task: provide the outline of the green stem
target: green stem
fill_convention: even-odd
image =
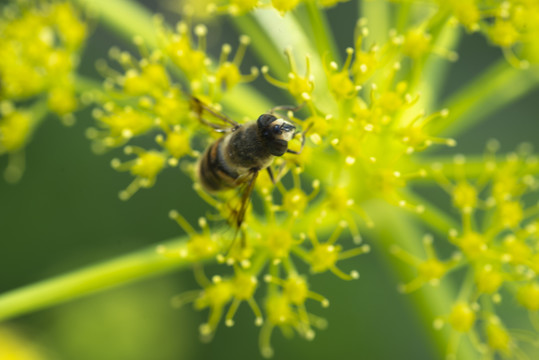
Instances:
[[[423,103],[428,112],[436,111],[435,107],[439,104],[441,91],[442,88],[446,82],[449,69],[454,63],[436,53],[432,53],[429,57],[422,74],[418,74],[418,82],[423,81],[423,86],[420,86],[420,92],[424,98]],[[437,49],[445,51],[451,51],[457,48],[460,41],[462,32],[454,28],[451,24],[447,23],[437,35],[436,42],[433,43],[433,52]]]
[[[314,76],[316,83],[314,90],[314,96],[317,107],[329,112],[334,108],[334,104],[331,98],[324,89],[328,89],[327,81],[323,67],[322,59],[317,56],[310,56],[308,55],[317,53],[312,42],[312,36],[308,34],[299,22],[297,18],[289,15],[281,17],[274,12],[264,11],[259,11],[254,13],[255,18],[262,30],[268,35],[273,46],[282,51],[287,48],[291,49],[292,60],[297,67],[296,71],[299,76],[304,76],[306,69],[306,57],[309,57],[310,65],[310,75]],[[288,81],[286,76],[284,81]],[[287,70],[287,73],[291,70]],[[243,102],[243,100],[237,99]]]
[[[456,221],[444,212],[424,198],[414,193],[408,191],[401,194],[402,198],[408,203],[421,205],[424,206],[424,211],[416,215],[421,220],[442,236],[447,236],[450,229],[457,229],[461,227]]]
[[[420,102],[423,109],[429,113],[432,111],[434,105],[439,100],[437,96],[440,94],[440,89],[445,82],[447,76],[447,72],[451,63],[448,59],[440,55],[438,52],[445,51],[451,51],[457,47],[460,37],[460,30],[448,22],[449,14],[443,11],[439,11],[431,17],[425,29],[431,36],[431,44],[429,53],[422,58],[415,60],[411,73],[409,84],[410,92],[414,94],[419,93],[421,94]]]
[[[76,78],[75,79],[75,89],[77,93],[82,94],[86,93],[89,91],[98,90],[96,91],[101,91],[103,90],[103,86],[102,82],[95,79],[84,76],[77,74]]]
[[[312,32],[312,38],[314,38],[316,47],[320,58],[323,59],[328,55],[332,61],[333,60],[340,64],[341,62],[340,56],[336,46],[332,32],[324,12],[320,8],[314,0],[310,0],[305,2]]]
[[[137,2],[126,0],[75,0],[81,5],[87,8],[91,14],[95,14],[105,22],[105,23],[127,39],[131,40],[134,35],[142,36],[146,44],[152,47],[157,47],[157,40],[153,17],[149,11]]]
[[[106,289],[168,272],[189,266],[192,261],[179,257],[167,257],[157,252],[155,246],[91,266],[63,275],[7,292],[0,295],[0,320],[4,320],[28,313]],[[186,237],[169,240],[165,245],[169,248],[177,249],[186,248]]]
[[[489,67],[481,76],[474,77],[472,82],[464,88],[460,90],[447,101],[444,107],[450,110],[449,116],[432,124],[432,134],[438,134],[442,133],[446,136],[453,136],[487,119],[491,115],[510,103],[517,100],[535,87],[539,85],[539,73],[535,69],[525,70],[516,69],[509,65],[504,58]]]
[[[393,269],[393,274],[399,274],[399,280],[408,281],[417,275],[414,269],[405,265],[388,251],[394,243],[409,252],[419,254],[423,252],[421,244],[422,233],[407,213],[380,201],[374,201],[365,205],[368,212],[373,218],[376,224],[372,231],[376,237],[377,241],[373,242],[384,259]],[[437,287],[425,286],[412,294],[403,296],[410,296],[423,323],[425,329],[430,329],[425,336],[429,337],[437,348],[438,358],[445,358],[447,340],[449,333],[449,329],[433,330],[433,319],[449,312],[452,304],[457,295],[455,290],[448,281],[442,281]],[[468,342],[462,342],[459,347],[457,359],[477,359],[477,354]]]
[[[241,84],[226,92],[222,100],[223,105],[230,111],[242,116],[248,116],[253,120],[257,118],[265,111],[267,111],[275,106],[270,100],[258,91],[254,91],[253,88],[245,84]]]
[[[488,165],[486,156],[478,155],[466,155],[464,164],[455,165],[454,156],[428,156],[419,158],[414,161],[415,168],[423,168],[427,169],[434,164],[441,164],[442,166],[440,172],[449,179],[460,179],[464,173],[467,180],[477,179],[487,174],[489,170],[487,168]],[[532,162],[522,164],[525,166],[525,173],[531,175],[539,175],[539,167]],[[500,166],[502,166],[507,160],[507,156],[500,155],[487,160]],[[426,177],[414,179],[414,183],[435,183],[435,178],[428,176]]]
[[[392,23],[390,7],[391,5],[384,1],[361,1],[360,6],[360,17],[369,19],[367,26],[369,30],[369,34],[368,39],[374,43],[380,45],[384,44],[388,41],[389,31]]]
[[[267,33],[260,25],[250,13],[242,16],[235,16],[231,17],[231,22],[233,23],[240,33],[248,34],[251,39],[251,43],[250,48],[253,48],[261,64],[267,65],[271,71],[273,73],[280,78],[286,78],[289,68],[283,51],[276,46]]]
[[[32,115],[33,122],[31,132],[35,132],[49,113],[48,107],[47,105],[47,101],[45,97],[41,98],[29,107],[29,111]]]
[[[276,12],[262,11],[254,12],[254,16],[262,31],[266,33],[272,45],[281,51],[289,47],[293,48],[293,53],[298,54],[298,64],[300,66],[299,60],[304,61],[305,54],[315,54],[310,34],[306,34],[302,27],[295,18],[290,15],[280,17]],[[315,66],[315,77],[318,69]],[[260,46],[265,46],[268,44],[260,44]],[[323,73],[320,66],[320,73]]]
[[[408,27],[409,23],[412,18],[410,15],[411,13],[411,8],[412,4],[407,2],[403,2],[398,5],[399,7],[397,15],[396,28],[396,30],[400,33],[404,33],[405,31]]]

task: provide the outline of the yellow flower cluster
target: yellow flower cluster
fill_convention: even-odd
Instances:
[[[87,27],[71,4],[63,1],[47,2],[18,1],[3,8],[3,13],[0,19],[0,37],[2,44],[0,48],[0,154],[10,153],[11,161],[5,173],[6,179],[11,182],[18,181],[24,170],[24,163],[20,153],[45,114],[45,107],[60,116],[68,124],[73,122],[72,114],[80,105],[75,93],[73,76],[78,63],[78,55],[87,35]]]
[[[174,299],[174,303],[177,307],[192,301],[197,309],[210,308],[209,320],[200,327],[201,338],[207,340],[212,338],[223,316],[227,326],[232,326],[234,316],[241,302],[245,301],[251,308],[255,317],[255,324],[262,327],[260,334],[261,353],[265,356],[270,356],[274,353],[270,343],[272,329],[278,326],[284,331],[294,330],[305,339],[312,340],[315,334],[313,328],[321,328],[326,321],[306,311],[306,303],[308,299],[318,301],[324,307],[329,306],[329,301],[321,295],[310,290],[306,276],[298,273],[296,263],[298,258],[310,266],[311,273],[321,273],[329,270],[342,279],[351,280],[360,277],[356,271],[346,273],[337,267],[337,262],[369,252],[370,248],[366,245],[345,249],[336,243],[343,229],[347,228],[345,221],[336,228],[327,241],[319,242],[316,233],[317,229],[312,226],[301,225],[297,215],[283,221],[277,219],[277,210],[273,210],[271,199],[265,198],[267,213],[260,217],[251,216],[248,220],[248,227],[252,229],[249,233],[248,242],[231,248],[228,239],[211,233],[204,218],[199,221],[203,231],[198,234],[175,210],[170,214],[190,236],[187,250],[178,251],[172,248],[158,247],[159,252],[170,257],[178,256],[198,261],[217,255],[220,260],[232,266],[234,272],[230,275],[214,275],[210,280],[203,274],[201,266],[195,267],[195,277],[203,289],[184,293]],[[263,278],[267,288],[267,294],[262,311],[254,296],[261,286],[259,278]],[[228,257],[220,256],[220,251],[229,248]],[[315,223],[321,223],[321,219],[316,219]]]
[[[304,69],[296,62],[292,48],[285,51],[289,67],[286,81],[273,77],[268,67],[262,67],[262,74],[269,83],[287,92],[307,114],[300,117],[289,111],[287,117],[301,125],[313,146],[306,146],[300,155],[288,154],[275,160],[273,168],[279,182],[274,185],[265,173],[259,176],[255,189],[262,206],[256,211],[249,207],[242,227],[233,235],[221,234],[201,218],[202,233],[195,231],[177,211],[171,212],[171,216],[190,236],[187,250],[159,247],[158,251],[166,256],[178,256],[195,262],[214,257],[234,270],[232,274],[207,277],[200,269],[195,277],[203,289],[179,295],[176,305],[193,302],[197,308],[210,310],[209,319],[200,328],[203,339],[211,339],[223,317],[226,325],[232,325],[235,312],[241,302],[246,301],[254,312],[256,325],[262,325],[260,336],[262,354],[272,355],[270,340],[273,328],[291,329],[307,339],[313,339],[315,329],[325,322],[306,311],[305,302],[313,298],[327,307],[328,300],[309,289],[306,275],[298,272],[296,262],[300,261],[308,265],[312,274],[329,271],[346,280],[356,279],[359,275],[356,271],[343,271],[337,263],[370,251],[369,245],[358,245],[361,241],[357,217],[361,217],[367,226],[374,225],[359,203],[371,197],[381,197],[393,204],[419,212],[422,206],[409,204],[400,197],[399,191],[412,179],[426,176],[424,169],[411,166],[407,159],[434,144],[455,145],[454,140],[429,136],[428,129],[430,122],[448,115],[446,110],[426,116],[416,107],[420,98],[409,93],[409,83],[394,80],[401,75],[400,62],[415,61],[432,53],[430,46],[413,55],[406,51],[406,36],[394,34],[385,46],[364,48],[368,31],[363,20],[358,23],[356,47],[347,49],[347,57],[342,68],[330,59],[318,69],[312,69],[310,58],[306,57]],[[191,150],[192,138],[207,127],[190,114],[189,93],[205,102],[210,112],[216,114],[221,110],[219,99],[238,83],[251,80],[258,71],[252,70],[250,75],[241,75],[239,68],[248,40],[242,36],[234,61],[227,61],[231,46],[223,46],[220,60],[215,64],[205,51],[206,27],[195,26],[192,31],[198,41],[194,41],[188,23],[180,22],[174,32],[161,27],[162,49],[149,53],[137,39],[143,59],[138,61],[128,54],[113,48],[111,55],[124,69],[120,73],[102,64],[101,69],[107,76],[109,95],[102,109],[95,112],[99,128],[89,130],[97,150],[124,145],[125,153],[137,155],[135,159],[122,163],[117,159],[113,160],[113,168],[132,172],[136,179],[119,195],[125,200],[141,187],[153,186],[156,177],[165,166],[177,166],[185,155],[197,157],[203,149]],[[195,183],[195,191],[217,211],[211,216],[229,220],[237,214],[242,199],[237,190],[210,196]],[[146,150],[128,144],[133,138],[148,133],[156,133],[156,143],[161,149]],[[268,295],[261,307],[254,297],[265,279]],[[337,243],[344,229],[349,231],[354,244]],[[432,263],[424,271],[429,282],[432,278],[437,264]],[[171,73],[186,84],[186,91],[173,83]],[[179,74],[165,70],[166,60],[171,60]],[[324,105],[319,105],[319,92],[333,94],[332,98],[324,97]],[[158,106],[166,98],[171,113],[160,112],[163,107]],[[310,186],[304,185],[305,173],[314,178]],[[300,144],[293,140],[290,147],[299,150]],[[186,168],[192,174],[192,167],[188,160]],[[316,81],[321,74],[326,80]]]
[[[507,59],[512,65],[523,68],[528,67],[529,63],[537,64],[539,60],[539,50],[536,39],[539,35],[539,2],[532,0],[490,1],[486,0],[452,0],[450,1],[438,1],[441,11],[449,10],[457,21],[469,31],[481,31],[495,45],[501,47]]]
[[[307,3],[312,0],[206,0],[202,1],[190,0],[184,4],[184,11],[186,11],[202,17],[216,12],[219,13],[228,14],[236,16],[245,14],[257,9],[268,9],[270,8],[276,10],[279,14],[283,15],[297,8],[300,3]],[[315,6],[326,7],[331,7],[341,2],[345,2],[350,0],[317,0],[312,2],[317,4]]]
[[[433,165],[432,175],[450,196],[453,205],[461,215],[462,229],[450,229],[448,239],[458,250],[451,260],[444,262],[438,259],[432,248],[432,237],[428,237],[426,249],[427,260],[419,260],[396,246],[393,253],[417,269],[418,277],[401,288],[405,291],[414,291],[427,282],[435,285],[452,270],[458,267],[467,267],[467,280],[463,283],[459,298],[446,319],[439,318],[434,325],[441,327],[445,320],[454,330],[454,341],[450,342],[448,353],[453,356],[456,352],[458,333],[468,334],[480,352],[498,353],[503,356],[513,357],[518,351],[516,343],[520,336],[505,329],[502,318],[496,315],[495,306],[502,301],[502,293],[506,293],[512,298],[503,301],[516,303],[529,312],[533,324],[534,313],[539,309],[539,238],[538,234],[539,206],[530,204],[527,198],[538,185],[534,175],[539,168],[539,161],[531,155],[527,146],[522,146],[519,152],[509,154],[504,158],[497,158],[494,152],[498,147],[497,141],[491,141],[485,156],[483,172],[475,182],[468,181],[466,173],[466,159],[462,156],[455,157],[453,169],[445,172],[453,174],[455,181],[450,181],[444,173],[444,169],[440,164]]]
[[[329,307],[329,299],[311,290],[308,276],[329,271],[345,281],[359,278],[358,271],[348,269],[344,260],[369,252],[371,247],[362,243],[362,230],[376,226],[366,208],[374,198],[420,215],[426,211],[425,205],[409,196],[413,180],[436,183],[449,194],[463,224],[448,233],[447,240],[455,249],[455,256],[439,256],[432,235],[425,236],[422,243],[427,257],[414,256],[398,245],[392,247],[393,254],[417,270],[418,276],[399,289],[410,293],[426,284],[437,285],[451,271],[465,267],[469,273],[451,310],[434,322],[438,328],[447,323],[454,329],[448,352],[455,355],[458,334],[467,334],[483,354],[514,356],[517,340],[506,327],[493,306],[501,301],[501,288],[506,289],[521,307],[535,314],[539,309],[539,238],[537,234],[539,206],[530,204],[525,197],[538,186],[534,177],[539,162],[525,151],[502,158],[496,155],[492,143],[485,157],[483,172],[473,180],[466,175],[466,159],[458,155],[449,171],[447,164],[433,164],[419,155],[433,145],[455,146],[457,141],[439,136],[432,128],[449,117],[451,109],[432,110],[433,96],[423,77],[424,66],[433,58],[453,61],[458,58],[443,39],[446,26],[458,22],[470,31],[483,31],[493,43],[503,48],[509,63],[521,68],[537,59],[538,6],[535,1],[435,1],[435,10],[420,21],[404,22],[414,4],[403,5],[400,24],[373,42],[366,19],[358,19],[352,43],[342,54],[323,40],[324,24],[318,8],[336,5],[337,1],[234,1],[190,2],[186,17],[172,29],[157,17],[158,47],[149,50],[140,36],[134,38],[140,57],[113,47],[109,54],[114,64],[99,61],[98,68],[105,78],[104,90],[97,98],[101,105],[92,112],[97,124],[86,131],[96,153],[120,147],[128,159],[112,158],[112,168],[132,174],[132,181],[118,196],[125,201],[142,188],[154,187],[158,177],[166,168],[181,168],[193,178],[195,191],[213,208],[211,217],[200,217],[196,231],[177,210],[169,213],[188,236],[188,244],[178,249],[159,246],[157,251],[164,256],[177,257],[194,264],[196,279],[201,289],[178,295],[173,304],[193,303],[197,309],[209,309],[208,319],[200,328],[202,339],[210,340],[222,321],[232,327],[238,307],[245,301],[253,312],[255,325],[261,326],[260,343],[263,356],[272,356],[271,337],[275,327],[311,340],[326,322],[306,309],[310,299]],[[297,6],[305,6],[315,34],[320,38],[284,49],[284,58],[261,67],[262,79],[278,89],[294,103],[275,107],[272,111],[296,124],[299,132],[288,144],[294,152],[275,159],[271,165],[272,175],[259,173],[251,198],[242,197],[242,188],[215,194],[204,192],[193,171],[202,151],[222,134],[212,130],[211,121],[201,116],[202,109],[211,120],[221,121],[228,112],[242,125],[241,116],[254,112],[249,100],[264,98],[246,85],[260,75],[257,67],[245,72],[240,68],[249,45],[265,51],[243,34],[235,47],[225,43],[216,57],[207,54],[208,29],[203,25],[192,26],[190,17],[200,5],[211,12],[241,15],[256,9],[254,17],[264,18],[263,11],[280,12],[283,24],[290,25]],[[78,108],[72,75],[87,30],[69,3],[47,2],[36,8],[7,7],[0,28],[0,35],[7,40],[0,49],[1,104],[0,153],[18,154],[37,125],[36,116],[47,108],[63,116]],[[201,262],[216,258],[219,271],[208,277]],[[34,109],[18,110],[18,101],[36,101]],[[10,165],[11,178],[21,175]],[[149,144],[140,138],[150,135],[154,140]],[[243,223],[234,222],[240,212]],[[235,228],[221,227],[227,221]]]
[[[435,144],[455,145],[455,141],[429,135],[430,124],[448,115],[447,109],[426,116],[420,105],[420,99],[411,83],[408,67],[435,53],[428,29],[417,29],[405,34],[391,33],[388,42],[379,46],[369,45],[365,19],[357,23],[354,47],[346,50],[347,58],[341,66],[327,54],[322,62],[306,55],[304,64],[297,63],[293,47],[284,51],[289,66],[285,79],[273,77],[270,67],[264,66],[261,70],[266,82],[282,89],[294,99],[299,109],[285,115],[305,131],[308,143],[300,155],[288,154],[275,160],[272,168],[278,182],[274,185],[265,172],[258,176],[254,196],[261,200],[259,208],[248,207],[242,227],[223,234],[202,217],[199,222],[202,231],[198,232],[175,210],[170,215],[190,237],[187,248],[157,248],[165,256],[176,256],[196,262],[215,257],[223,264],[224,272],[208,277],[198,268],[196,278],[202,289],[180,295],[175,304],[193,302],[197,308],[210,310],[208,321],[199,329],[204,340],[212,337],[224,316],[226,325],[232,325],[234,315],[241,302],[247,302],[255,315],[255,323],[262,326],[260,337],[262,354],[272,355],[270,340],[273,328],[291,329],[307,339],[313,339],[315,329],[325,322],[307,311],[305,306],[307,299],[315,299],[328,306],[328,299],[310,290],[307,275],[298,272],[297,261],[305,263],[313,274],[329,271],[346,280],[358,279],[357,271],[343,271],[339,262],[370,251],[369,245],[361,245],[360,220],[369,228],[374,224],[360,204],[373,197],[385,199],[392,204],[420,213],[422,204],[408,204],[401,194],[408,181],[426,176],[426,170],[410,163],[413,156]],[[139,60],[113,47],[109,55],[123,68],[119,72],[102,62],[99,69],[107,77],[102,109],[94,111],[98,126],[87,131],[98,151],[122,145],[126,154],[136,156],[125,162],[115,159],[111,163],[116,170],[131,172],[135,179],[119,196],[128,200],[139,188],[153,186],[158,175],[165,167],[181,164],[193,176],[193,161],[183,157],[197,158],[203,149],[194,144],[208,144],[210,127],[198,121],[192,95],[204,103],[210,115],[217,119],[222,108],[221,101],[238,83],[251,81],[259,73],[255,68],[247,75],[241,75],[240,66],[249,38],[241,36],[235,57],[230,61],[231,45],[223,45],[219,61],[214,61],[206,52],[207,27],[180,22],[174,31],[168,29],[158,20],[161,46],[150,52],[139,39],[134,39],[143,58]],[[195,180],[195,191],[217,211],[211,218],[233,219],[241,207],[239,189],[210,196]],[[422,267],[423,281],[431,282],[455,264],[440,264],[434,258]],[[154,133],[156,148],[146,149],[130,144],[135,137]],[[267,295],[261,307],[255,297],[261,285],[267,286]],[[354,243],[338,242],[343,229],[347,230]],[[289,146],[297,151],[302,145],[294,138]],[[173,64],[172,70],[165,67],[167,63]],[[303,181],[309,177],[310,187]],[[202,142],[192,140],[203,136]]]
[[[211,340],[222,324],[233,327],[238,309],[244,302],[251,309],[259,334],[261,355],[271,357],[274,328],[311,340],[327,323],[311,311],[309,302],[328,308],[330,298],[313,291],[311,276],[328,272],[343,280],[359,279],[359,274],[347,260],[372,251],[370,245],[362,243],[385,214],[393,205],[423,220],[440,234],[414,237],[424,255],[411,252],[401,238],[392,248],[379,245],[418,274],[398,288],[406,294],[428,285],[437,286],[453,274],[459,291],[434,321],[435,328],[450,326],[447,357],[458,357],[459,339],[466,337],[485,358],[523,358],[519,342],[536,339],[539,328],[539,205],[535,202],[539,162],[527,145],[506,156],[497,155],[498,144],[492,141],[479,161],[459,155],[448,159],[428,152],[435,145],[456,147],[456,140],[440,135],[450,121],[462,126],[461,114],[474,107],[475,95],[482,100],[502,92],[477,91],[480,81],[466,89],[471,98],[449,103],[447,110],[437,103],[447,61],[457,61],[456,44],[459,24],[468,32],[479,32],[504,52],[506,69],[490,85],[509,84],[526,68],[539,64],[539,0],[366,0],[359,3],[362,18],[357,20],[346,49],[338,48],[323,10],[346,0],[195,0],[182,2],[182,20],[171,29],[161,17],[155,17],[156,43],[149,49],[142,34],[134,37],[138,56],[114,47],[108,53],[113,62],[99,61],[96,66],[105,79],[103,89],[91,93],[98,104],[92,112],[96,124],[85,132],[96,154],[119,148],[124,154],[111,160],[113,170],[130,173],[132,181],[118,195],[126,201],[143,188],[153,187],[164,170],[175,168],[186,172],[193,180],[195,192],[211,207],[210,214],[200,216],[196,229],[176,209],[168,214],[188,236],[178,248],[157,246],[158,258],[168,257],[193,266],[198,288],[173,298],[175,307],[189,303],[210,313],[200,328],[202,340]],[[0,28],[0,153],[11,157],[4,178],[17,182],[24,170],[23,149],[49,110],[72,123],[84,81],[75,74],[88,29],[77,9],[67,0],[17,0],[1,8]],[[268,172],[249,168],[257,182],[237,184],[239,188],[210,194],[203,189],[195,170],[205,148],[266,110],[295,124],[297,131],[287,145],[292,152],[273,158]],[[205,25],[193,25],[193,19],[201,15],[226,15],[253,38],[240,34],[236,45],[224,44],[211,56],[211,34]],[[435,208],[420,198],[415,186],[426,183],[448,194],[448,206],[460,221],[431,212]],[[531,332],[513,331],[502,304],[529,315]],[[288,100],[276,104],[252,86],[257,76]],[[246,71],[242,65],[249,49],[265,63]],[[213,122],[227,122],[228,113],[239,125],[225,130]],[[501,103],[510,101],[529,84],[518,85]],[[488,82],[497,71],[490,71],[480,80]],[[225,139],[215,151],[228,151]],[[217,264],[209,270],[203,263],[214,260]],[[379,244],[387,244],[389,236],[381,235]],[[132,2],[120,3],[130,10]]]

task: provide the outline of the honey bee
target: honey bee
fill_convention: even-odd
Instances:
[[[305,130],[302,134],[301,148],[298,152],[288,148],[288,144],[298,133],[296,126],[289,121],[275,116],[273,112],[277,110],[294,110],[298,108],[282,107],[277,107],[259,116],[257,120],[244,124],[240,124],[222,114],[216,112],[196,98],[192,98],[192,107],[201,122],[218,131],[226,134],[217,140],[206,149],[198,162],[197,175],[201,185],[206,191],[213,193],[243,186],[240,207],[235,214],[234,224],[238,230],[243,222],[248,205],[249,199],[260,171],[266,169],[273,183],[276,183],[270,166],[274,158],[282,156],[286,153],[301,154],[305,141]],[[210,122],[203,115],[204,111],[224,122],[225,126],[220,125]]]

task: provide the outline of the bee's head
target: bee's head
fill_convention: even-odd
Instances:
[[[288,142],[294,137],[296,127],[292,124],[282,119],[269,114],[263,114],[258,118],[257,123],[259,132],[263,140],[266,141],[270,153],[275,156],[281,156],[288,150]]]

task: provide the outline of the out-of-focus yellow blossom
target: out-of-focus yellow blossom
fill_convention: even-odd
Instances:
[[[7,152],[14,152],[24,147],[31,133],[32,125],[32,119],[30,114],[15,109],[8,103],[4,103],[2,107],[2,117],[0,121],[0,154]]]
[[[440,12],[449,10],[456,20],[469,31],[480,31],[494,44],[502,49],[507,59],[513,66],[524,68],[528,67],[530,63],[537,64],[539,59],[537,49],[537,36],[539,36],[539,2],[532,0],[490,1],[486,0],[459,0],[443,1],[437,0]]]
[[[57,1],[34,6],[32,1],[11,4],[12,5],[4,9],[4,16],[0,21],[0,37],[4,39],[0,52],[0,79],[2,80],[1,95],[2,99],[18,100],[30,98],[54,90],[57,85],[62,83],[73,84],[71,77],[78,63],[78,53],[87,35],[86,25],[82,22],[76,9],[68,2]],[[72,90],[67,98],[74,92]]]
[[[49,358],[44,350],[29,341],[16,331],[6,327],[0,329],[0,358],[8,360],[44,360]]]
[[[4,123],[0,132],[0,154],[7,152],[11,154],[11,158],[22,157],[22,149],[45,115],[41,108],[44,101],[50,111],[59,115],[66,124],[71,124],[73,120],[72,113],[79,108],[79,100],[74,88],[74,73],[78,65],[81,48],[87,36],[87,28],[78,11],[71,3],[63,1],[40,2],[31,0],[13,2],[1,9],[0,24],[0,37],[2,44],[0,48],[0,101],[7,102],[20,110],[4,115],[8,118],[0,120]],[[15,162],[11,161],[5,173],[6,180],[14,182],[18,180],[24,171],[23,161]],[[14,120],[21,123],[14,126]]]

